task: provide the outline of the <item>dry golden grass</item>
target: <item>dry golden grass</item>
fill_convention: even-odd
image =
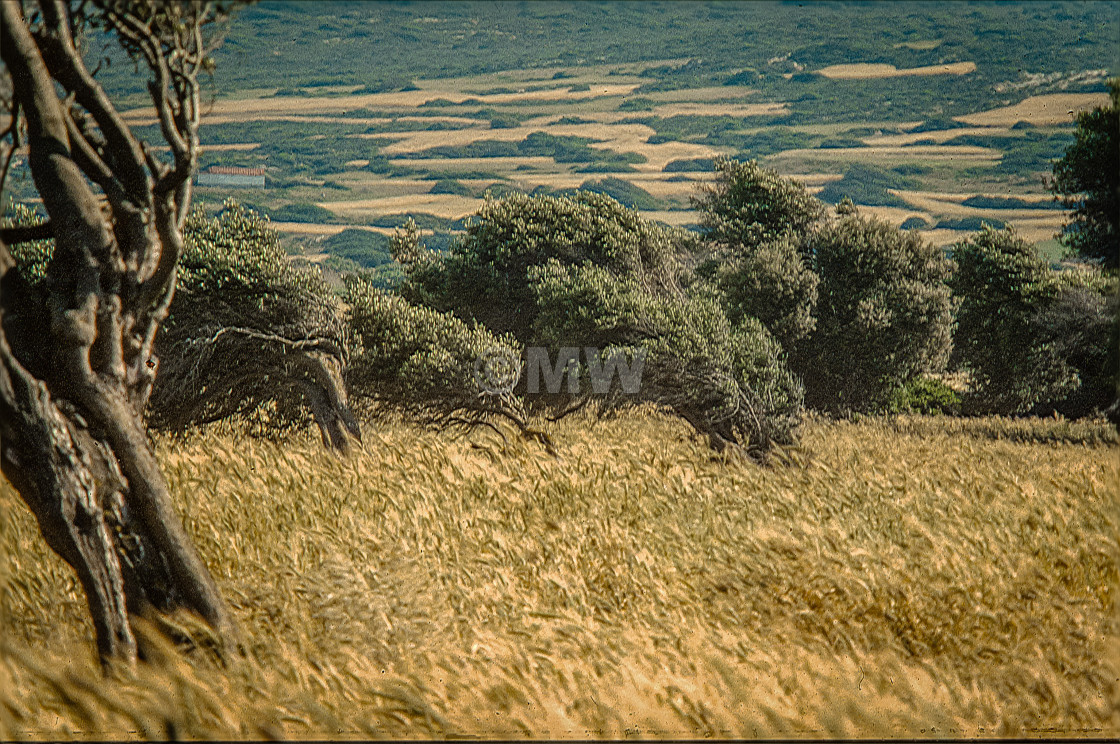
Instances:
[[[955,118],[965,123],[985,127],[997,126],[1010,127],[1020,121],[1027,121],[1037,126],[1069,124],[1074,121],[1076,113],[1108,104],[1109,98],[1108,93],[1063,93],[1032,96],[1014,105]]]
[[[103,681],[97,669],[82,597],[68,569],[42,545],[34,521],[7,484],[0,485],[0,553],[6,557],[0,661],[0,739],[140,736],[189,738],[507,736],[551,737],[980,736],[1120,733],[1117,675],[1117,441],[1104,423],[906,418],[844,423],[809,421],[801,444],[765,467],[719,460],[680,423],[647,411],[594,425],[579,416],[551,426],[558,457],[520,439],[454,438],[392,423],[367,426],[364,451],[342,460],[307,436],[275,444],[221,433],[158,442],[158,453],[187,526],[243,627],[248,655],[223,668],[200,649],[180,656],[148,630],[141,635],[153,663]]]
[[[482,206],[483,200],[469,197],[449,194],[412,194],[403,196],[323,202],[317,205],[344,217],[368,218],[388,214],[395,214],[409,212],[422,212],[445,218],[456,219],[475,212]]]
[[[999,149],[977,146],[920,145],[911,146],[875,146],[836,148],[798,149],[786,150],[771,156],[770,159],[790,158],[811,159],[816,161],[871,162],[937,162],[952,161],[956,163],[989,163],[1000,160],[1002,153]]]
[[[972,62],[961,62],[948,64],[899,69],[892,65],[871,63],[847,64],[829,66],[819,70],[818,74],[831,79],[872,79],[911,76],[924,76],[948,74],[957,75],[963,75],[976,71],[976,65]]]
[[[920,141],[931,140],[938,144],[942,143],[960,136],[991,136],[996,137],[1017,136],[1021,134],[1006,127],[964,127],[959,129],[939,130],[920,132],[909,132],[902,134],[883,134],[866,138],[863,141],[872,146],[906,146]]]

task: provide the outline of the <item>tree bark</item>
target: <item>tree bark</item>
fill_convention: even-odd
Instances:
[[[141,418],[156,366],[152,342],[173,293],[175,267],[182,248],[178,229],[190,195],[181,186],[189,177],[197,153],[197,75],[204,51],[198,44],[205,6],[125,6],[100,1],[78,6],[83,12],[101,13],[119,35],[134,40],[157,79],[149,86],[173,153],[173,165],[161,162],[131,134],[83,64],[70,33],[69,9],[63,0],[43,0],[37,5],[42,20],[30,26],[21,3],[0,1],[0,51],[16,102],[26,118],[30,170],[48,215],[55,244],[45,280],[33,286],[18,270],[5,241],[0,242],[0,465],[36,517],[45,540],[75,570],[87,596],[102,659],[134,660],[138,651],[128,616],[156,611],[191,610],[211,624],[223,642],[236,641],[236,628],[211,576],[187,536],[173,505]],[[169,24],[160,21],[163,12],[188,14]],[[5,232],[8,239],[26,239],[39,233]],[[144,22],[129,14],[149,12]]]

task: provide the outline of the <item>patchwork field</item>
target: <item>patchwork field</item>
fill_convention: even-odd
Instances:
[[[762,466],[718,460],[682,423],[647,411],[600,423],[580,415],[547,427],[559,446],[556,457],[515,437],[434,435],[400,423],[367,424],[364,451],[340,460],[307,436],[276,444],[218,432],[157,444],[176,504],[244,630],[247,656],[224,668],[199,649],[182,657],[153,636],[142,639],[153,664],[103,682],[96,667],[83,597],[68,569],[42,545],[34,521],[8,485],[0,485],[0,549],[8,560],[0,582],[0,738],[119,737],[195,738],[480,736],[589,737],[1115,736],[1120,730],[1120,688],[1116,687],[1119,444],[1104,423],[916,418],[807,425],[801,445]]]
[[[911,76],[950,75],[963,75],[976,71],[976,64],[972,62],[960,62],[950,64],[901,69],[889,64],[870,64],[866,63],[856,64],[833,65],[817,70],[818,74],[831,79],[875,79]]]
[[[484,191],[496,185],[530,192],[579,188],[608,177],[640,189],[650,202],[640,207],[649,217],[677,225],[695,224],[687,204],[704,172],[703,164],[720,155],[755,157],[816,189],[841,180],[853,164],[920,175],[904,177],[886,191],[905,202],[889,206],[863,205],[867,212],[900,224],[915,216],[926,223],[923,236],[942,246],[959,240],[965,233],[937,225],[972,217],[1012,225],[1030,240],[1050,241],[1062,223],[1061,212],[1042,203],[1049,198],[1037,177],[1018,179],[1008,191],[1006,171],[1009,146],[1024,148],[1032,159],[1040,144],[1067,137],[1073,112],[1102,103],[1104,94],[1058,94],[1030,97],[1018,104],[957,118],[962,124],[923,128],[921,120],[782,124],[792,111],[787,102],[758,100],[759,91],[748,85],[706,86],[637,92],[657,79],[642,75],[657,64],[511,70],[474,77],[416,80],[412,90],[364,93],[358,88],[336,87],[298,95],[276,95],[277,89],[258,91],[256,97],[216,101],[206,110],[206,124],[258,134],[252,142],[223,140],[203,145],[216,158],[242,157],[238,164],[268,163],[263,127],[300,127],[305,148],[319,140],[328,158],[332,150],[354,153],[318,177],[343,187],[315,190],[316,175],[286,189],[255,194],[264,204],[305,203],[328,211],[338,221],[361,226],[380,218],[420,213],[455,222],[479,209]],[[838,81],[941,74],[964,76],[976,70],[974,62],[904,68],[881,64],[832,65],[817,71],[824,78]],[[985,193],[1041,203],[1037,210],[961,207],[963,200]],[[301,224],[282,217],[277,228],[295,238],[338,233],[339,228],[311,218]],[[541,154],[526,145],[542,133],[574,154]],[[455,187],[428,194],[440,177],[454,179]],[[136,109],[128,116],[138,122],[151,113]],[[201,197],[220,196],[216,189],[199,188]],[[1011,128],[1021,121],[1030,121],[1036,129]],[[753,152],[751,142],[776,142]],[[306,253],[318,253],[312,237]],[[770,123],[750,126],[752,118]],[[942,191],[950,183],[960,190]],[[935,190],[946,198],[930,198]]]

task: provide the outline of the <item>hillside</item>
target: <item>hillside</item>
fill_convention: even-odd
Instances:
[[[1120,5],[1114,2],[951,4],[919,3],[398,3],[264,2],[242,11],[217,57],[202,134],[203,165],[264,166],[266,189],[198,188],[198,200],[215,208],[229,194],[275,215],[294,250],[316,257],[335,254],[320,239],[349,227],[386,227],[417,215],[445,242],[458,221],[478,210],[485,195],[518,191],[554,193],[611,182],[619,199],[668,224],[694,225],[698,220],[688,203],[714,156],[754,157],[837,201],[844,196],[896,225],[913,225],[937,245],[951,244],[982,223],[1007,224],[1050,249],[1064,215],[1050,201],[1041,179],[1072,141],[1072,113],[1105,102],[1104,78],[1117,69]],[[128,64],[121,61],[105,70],[106,85],[141,105]],[[969,199],[1018,198],[1020,205],[973,206]],[[32,196],[27,180],[13,185],[16,198]],[[131,121],[153,121],[140,108]]]

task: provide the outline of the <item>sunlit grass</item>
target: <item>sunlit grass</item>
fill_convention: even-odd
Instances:
[[[33,519],[7,483],[0,485],[0,552],[7,562],[0,647],[0,739],[72,737],[421,737],[457,734],[548,737],[961,736],[1116,734],[1120,729],[1116,663],[1120,446],[1104,423],[913,418],[807,423],[801,445],[763,467],[716,458],[683,424],[647,411],[595,424],[578,416],[549,426],[559,456],[523,440],[484,433],[459,438],[393,423],[367,425],[363,452],[341,460],[308,436],[275,443],[218,433],[158,442],[161,460],[183,518],[245,632],[247,656],[224,667],[199,649],[181,656],[148,630],[142,636],[153,662],[109,681],[100,680],[83,596],[67,567],[43,546]]]

